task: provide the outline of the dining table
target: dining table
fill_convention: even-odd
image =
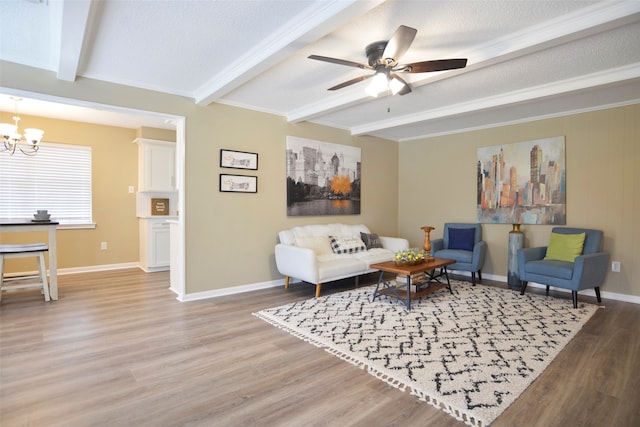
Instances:
[[[37,232],[46,231],[48,234],[48,246],[49,276],[49,291],[51,300],[58,300],[57,273],[57,258],[56,237],[58,222],[54,220],[39,220],[24,218],[0,218],[0,242],[2,241],[1,237],[2,233],[17,232]]]

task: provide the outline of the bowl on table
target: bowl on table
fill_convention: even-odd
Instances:
[[[52,216],[46,211],[39,211],[35,214],[34,215],[34,219],[37,221],[46,221],[50,220],[50,216]]]

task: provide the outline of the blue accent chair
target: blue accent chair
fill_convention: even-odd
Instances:
[[[590,288],[594,288],[598,302],[601,303],[600,286],[604,281],[608,268],[609,254],[602,251],[603,232],[599,230],[562,227],[554,227],[551,232],[562,234],[573,234],[586,233],[582,254],[572,262],[544,259],[548,246],[540,247],[519,249],[517,254],[518,262],[518,271],[522,285],[520,294],[523,295],[529,281],[545,285],[548,296],[550,286],[572,290],[573,307],[577,308],[579,290]]]
[[[457,262],[447,267],[453,270],[467,271],[471,272],[473,286],[476,284],[475,275],[477,271],[480,284],[482,280],[481,273],[481,269],[484,263],[487,248],[487,244],[482,239],[482,230],[480,224],[476,223],[444,223],[443,238],[431,240],[431,246],[430,255],[439,258],[453,259]],[[464,238],[460,235],[465,235],[472,240],[467,241],[465,245]],[[466,232],[473,228],[473,235]],[[468,247],[460,249],[465,246]]]

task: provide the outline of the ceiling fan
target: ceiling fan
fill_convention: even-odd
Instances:
[[[377,41],[366,46],[365,51],[369,65],[346,60],[316,55],[311,55],[307,58],[316,60],[374,71],[374,73],[357,77],[329,88],[330,91],[337,90],[373,77],[373,79],[366,92],[374,96],[388,89],[394,94],[405,95],[412,91],[411,86],[397,73],[419,73],[440,71],[463,68],[467,65],[467,59],[448,59],[424,61],[400,65],[399,60],[407,51],[415,38],[417,30],[408,26],[400,25],[389,41]]]

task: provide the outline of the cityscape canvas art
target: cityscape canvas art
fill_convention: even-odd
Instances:
[[[565,142],[564,135],[542,139],[480,148],[477,151],[477,218],[480,223],[540,224],[561,225],[566,224],[566,187]]]
[[[361,164],[361,148],[289,136],[286,140],[287,216],[336,215],[355,215],[360,214]]]

